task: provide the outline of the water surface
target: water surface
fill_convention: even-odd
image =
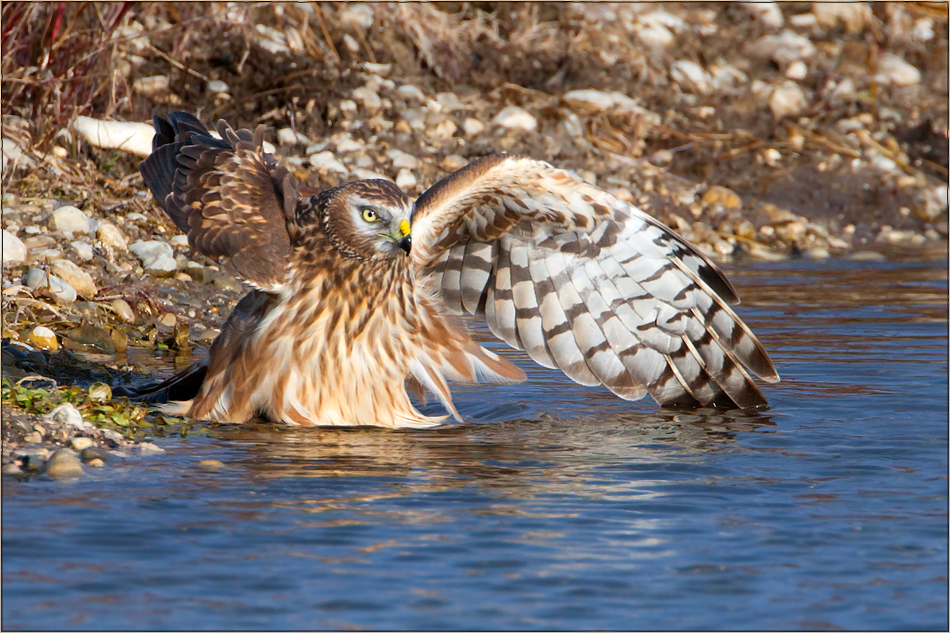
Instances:
[[[581,387],[513,352],[503,352],[528,371],[529,382],[520,386],[455,388],[456,404],[469,423],[427,431],[292,429],[264,425],[210,430],[208,436],[158,439],[165,455],[127,460],[72,482],[3,480],[3,626],[7,629],[160,629],[304,628],[364,629],[786,629],[791,628],[946,629],[948,625],[947,476],[948,425],[947,272],[945,255],[931,260],[758,264],[729,270],[744,302],[739,311],[768,347],[784,381],[763,388],[773,407],[766,413],[664,412],[647,400],[628,404],[601,390]],[[212,473],[198,467],[203,459],[218,459],[228,467]]]

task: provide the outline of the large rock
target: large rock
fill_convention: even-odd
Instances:
[[[90,233],[92,228],[90,220],[81,210],[74,206],[68,205],[57,209],[50,215],[50,225],[52,229],[70,237],[77,233]]]
[[[81,476],[84,472],[79,458],[75,452],[69,449],[62,448],[54,452],[47,462],[44,469],[45,474],[54,478],[73,478]]]
[[[79,295],[87,299],[92,299],[96,294],[98,290],[94,281],[91,275],[69,260],[62,259],[58,259],[51,262],[51,271],[73,287]]]
[[[26,261],[27,255],[27,248],[23,242],[15,235],[3,229],[2,234],[2,263],[7,264],[7,263],[14,264]]]

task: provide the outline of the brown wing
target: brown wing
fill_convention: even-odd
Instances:
[[[655,219],[574,175],[543,162],[517,156],[493,155],[476,161],[434,185],[416,201],[412,219],[412,257],[417,276],[431,279],[450,312],[484,314],[490,330],[510,345],[526,351],[540,365],[559,368],[570,378],[584,385],[604,385],[623,399],[637,399],[649,393],[661,404],[733,404],[745,408],[764,406],[766,401],[745,368],[772,382],[779,380],[774,367],[757,338],[728,305],[739,301],[730,283],[709,259]]]
[[[250,283],[264,290],[275,290],[283,284],[291,251],[287,222],[292,220],[299,195],[294,177],[262,149],[263,129],[235,131],[222,120],[217,126],[221,139],[215,139],[195,117],[181,112],[155,118],[156,134],[153,141],[153,152],[140,166],[144,180],[159,202],[178,227],[188,235],[190,245],[199,252],[218,259],[222,265]]]

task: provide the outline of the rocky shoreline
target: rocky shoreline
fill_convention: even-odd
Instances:
[[[211,121],[222,115],[237,126],[266,125],[266,139],[309,192],[359,178],[388,178],[413,196],[474,158],[495,151],[521,152],[565,168],[653,214],[718,261],[845,258],[878,259],[894,245],[923,251],[947,247],[947,11],[915,5],[737,3],[717,6],[632,4],[529,5],[456,11],[429,5],[270,6],[262,10],[213,4],[193,9],[220,28],[221,41],[197,39],[187,52],[176,48],[176,18],[157,5],[141,6],[117,23],[115,53],[108,70],[126,90],[124,119],[141,122],[153,112],[186,108]],[[136,170],[144,149],[89,134],[90,117],[42,133],[26,106],[13,101],[3,108],[2,291],[5,390],[13,394],[30,374],[51,375],[51,366],[74,355],[98,362],[113,380],[145,380],[131,355],[136,350],[165,350],[184,358],[209,343],[245,288],[211,261],[198,255],[150,199]],[[145,448],[142,437],[96,426],[80,409],[30,412],[11,398],[3,407],[3,473],[19,475],[78,471]],[[61,383],[91,388],[90,374],[67,369],[55,375]]]

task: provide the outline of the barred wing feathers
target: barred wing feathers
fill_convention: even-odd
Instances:
[[[490,331],[513,347],[523,350],[540,365],[559,368],[570,378],[583,385],[603,385],[622,398],[636,400],[649,393],[661,404],[720,405],[753,408],[767,405],[750,372],[771,383],[780,378],[758,339],[729,306],[739,302],[732,285],[709,259],[655,219],[574,175],[543,162],[517,156],[493,155],[478,160],[434,185],[416,201],[412,219],[412,258],[417,277],[431,279],[450,313],[484,314]]]
[[[144,180],[161,205],[179,228],[188,235],[190,245],[199,252],[218,259],[226,268],[261,289],[275,290],[283,284],[291,251],[287,222],[292,220],[299,196],[293,176],[262,149],[263,129],[235,131],[222,120],[218,125],[219,139],[214,138],[199,120],[191,115],[179,112],[154,119],[156,134],[153,140],[153,152],[140,166]]]

